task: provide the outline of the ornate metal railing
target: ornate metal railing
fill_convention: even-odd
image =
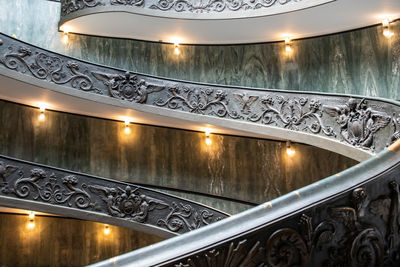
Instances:
[[[110,180],[46,166],[2,156],[0,156],[0,205],[16,208],[30,209],[59,215],[63,215],[118,225],[166,237],[184,233],[199,228],[227,217],[229,215],[198,203],[132,184]]]
[[[74,92],[74,96],[91,99],[92,94],[101,95],[100,99],[107,99],[107,103],[116,100],[113,104],[138,110],[193,121],[201,121],[234,129],[260,133],[310,144],[335,151],[360,160],[380,151],[400,137],[400,107],[398,102],[383,99],[355,96],[346,96],[331,94],[298,92],[232,87],[186,82],[150,76],[92,64],[41,49],[2,34],[0,34],[0,74],[12,76],[18,79],[29,79],[30,83],[68,94]],[[356,157],[354,151],[364,154]]]
[[[66,21],[80,16],[102,12],[113,12],[117,11],[166,17],[171,17],[191,19],[206,19],[243,18],[255,16],[263,16],[283,13],[321,5],[335,0],[237,0],[233,1],[227,0],[205,0],[201,1],[191,0],[61,0],[61,25]]]
[[[239,266],[400,266],[400,260],[400,208],[400,140],[377,156],[341,173],[318,182],[220,222],[169,240],[100,263],[93,266],[173,266],[177,267],[192,266],[205,266],[209,267],[226,266],[234,267]]]

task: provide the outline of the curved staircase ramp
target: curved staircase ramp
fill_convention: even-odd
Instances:
[[[227,214],[198,203],[137,185],[88,175],[20,160],[0,155],[0,206],[32,210],[120,226],[167,238],[193,230],[228,217]]]
[[[94,267],[117,266],[173,266],[178,267],[205,266],[209,267],[226,266],[232,267],[245,266],[399,266],[400,258],[398,253],[400,249],[399,214],[400,195],[399,191],[400,177],[400,140],[381,153],[347,170],[234,216],[195,231],[92,265]]]
[[[301,265],[320,266],[329,263],[335,266],[342,265],[379,265],[395,266],[399,264],[399,240],[398,221],[400,157],[400,115],[398,102],[376,98],[315,93],[279,91],[200,84],[155,77],[99,66],[60,55],[21,42],[1,34],[0,59],[0,74],[58,91],[88,99],[97,95],[97,100],[109,104],[111,99],[117,105],[173,118],[183,117],[187,121],[199,121],[232,128],[245,128],[248,132],[261,133],[315,145],[363,160],[368,157],[374,156],[352,168],[239,214],[186,234],[100,263],[94,266],[120,265],[143,266],[160,265],[173,266],[258,266],[263,263],[272,266]],[[90,213],[85,219],[102,218],[106,222],[137,224],[144,227],[149,225],[131,222],[142,215],[141,208],[148,213],[147,220],[171,233],[169,227],[182,229],[188,225],[196,225],[204,219],[219,220],[215,210],[192,212],[195,224],[186,224],[178,219],[168,220],[177,208],[181,208],[182,212],[191,211],[186,204],[179,206],[160,197],[152,196],[145,189],[111,185],[116,182],[98,178],[94,187],[78,177],[64,176],[55,169],[44,166],[40,168],[18,161],[22,165],[27,164],[21,171],[5,176],[7,170],[17,161],[3,157],[3,183],[0,200],[15,206],[25,202],[37,205],[39,211],[52,212],[43,208],[61,209],[81,217]],[[140,202],[138,209],[134,201],[122,206],[120,201],[133,195],[139,196]],[[161,219],[150,220],[150,216],[159,212],[166,212]],[[89,193],[99,200],[89,202],[85,197]],[[64,194],[55,193],[63,187]],[[104,213],[96,211],[99,204]],[[161,203],[167,203],[168,208],[163,209]]]
[[[42,49],[20,41],[0,33],[0,75],[63,94],[110,106],[115,106],[141,112],[145,114],[161,116],[167,120],[175,119],[194,124],[204,123],[243,133],[248,133],[253,136],[292,140],[330,150],[360,161],[365,160],[395,141],[400,135],[400,107],[398,102],[377,98],[333,94],[260,89],[204,84],[161,78],[112,68],[89,63]]]

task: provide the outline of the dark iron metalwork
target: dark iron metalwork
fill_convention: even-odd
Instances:
[[[18,160],[0,155],[0,200],[5,197],[5,206],[10,199],[26,200],[31,203],[42,203],[51,204],[50,209],[44,211],[51,212],[51,206],[62,207],[77,210],[84,211],[88,214],[101,214],[122,220],[148,225],[170,233],[181,234],[201,227],[228,217],[227,214],[191,201],[135,185],[96,177]]]
[[[354,147],[374,153],[379,152],[399,138],[399,125],[400,107],[397,102],[373,98],[364,98],[357,96],[343,96],[330,94],[265,90],[202,84],[178,81],[119,70],[92,64],[47,51],[22,42],[5,35],[0,35],[4,44],[0,46],[0,70],[5,68],[28,76],[54,84],[64,86],[66,91],[71,90],[77,90],[117,99],[127,103],[132,103],[161,108],[171,111],[177,111],[269,126],[330,138]]]
[[[113,258],[113,265],[122,266],[129,264],[133,266],[215,267],[220,266],[355,266],[400,266],[400,260],[400,187],[400,140],[395,146],[349,170],[311,185],[231,218],[188,234],[165,241],[151,248],[146,248]],[[106,261],[93,266],[109,266],[110,262]],[[213,237],[223,229],[227,232]],[[150,253],[157,256],[148,261]],[[183,247],[190,247],[183,252]],[[164,249],[162,254],[160,248]]]

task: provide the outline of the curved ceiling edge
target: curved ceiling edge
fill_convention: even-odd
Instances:
[[[31,101],[36,98],[48,98],[59,105],[56,109],[71,112],[71,106],[80,112],[93,113],[95,109],[98,117],[109,117],[123,121],[122,117],[130,114],[148,124],[158,123],[178,128],[199,130],[206,125],[260,137],[274,137],[280,139],[287,139],[313,145],[346,155],[357,160],[363,160],[369,155],[382,150],[399,137],[400,107],[398,103],[381,99],[354,96],[244,88],[194,83],[160,78],[99,66],[60,55],[23,43],[3,35],[3,44],[0,48],[0,72],[3,76],[2,96],[16,102]],[[30,87],[21,85],[21,82],[35,85]]]
[[[380,23],[384,17],[389,17],[393,20],[400,17],[400,2],[395,0],[378,1],[374,0],[359,0],[311,1],[304,0],[291,5],[302,5],[303,8],[290,12],[289,8],[283,13],[267,16],[262,14],[262,9],[233,11],[226,15],[211,13],[189,13],[175,12],[181,17],[165,16],[166,11],[147,9],[140,7],[129,7],[125,5],[111,6],[111,4],[101,5],[80,9],[61,17],[60,23],[68,32],[99,36],[114,37],[172,43],[177,42],[184,44],[236,44],[281,41],[288,37],[295,39],[317,36],[351,30]],[[254,0],[266,3],[283,2],[278,0]],[[176,1],[154,0],[166,3],[167,6]],[[236,0],[229,3],[236,3],[253,0]],[[317,6],[306,8],[311,2]],[[255,12],[256,15],[249,16],[249,12]],[[291,0],[282,6],[290,5]],[[204,4],[207,0],[197,2]],[[228,15],[232,13],[241,15]],[[180,4],[183,1],[177,0]]]
[[[0,176],[0,205],[49,213],[105,223],[126,227],[162,237],[169,237],[196,229],[226,218],[227,214],[196,202],[171,195],[136,185],[93,176],[16,159],[0,155],[0,165],[2,169]],[[186,220],[180,219],[182,215]]]
[[[76,1],[62,0],[61,4],[60,25],[67,21],[79,17],[98,13],[115,12],[122,12],[157,17],[162,17],[176,19],[199,20],[221,20],[246,18],[276,15],[289,12],[293,12],[304,9],[314,7],[338,0],[238,0],[234,1],[222,0],[212,1],[208,0],[204,1],[186,0],[137,0],[133,1],[129,0],[108,0],[104,1],[100,0],[85,1],[81,0]]]

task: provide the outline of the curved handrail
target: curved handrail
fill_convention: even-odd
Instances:
[[[169,237],[196,229],[228,217],[227,214],[198,203],[178,197],[136,185],[97,177],[16,159],[0,155],[0,205],[9,207],[33,210],[60,215],[112,224],[137,230],[164,237]]]
[[[284,0],[270,0],[266,1],[260,0],[240,0],[236,1],[222,0],[208,0],[204,1],[186,0],[61,0],[61,10],[60,25],[70,20],[75,18],[92,14],[108,12],[124,12],[149,16],[184,19],[205,19],[210,20],[243,18],[265,16],[280,14],[318,6],[335,0],[310,0],[306,1]]]
[[[51,52],[25,43],[0,33],[0,74],[57,92],[89,100],[182,120],[192,122],[202,122],[257,135],[287,139],[312,145],[336,152],[361,161],[380,151],[400,137],[400,106],[398,102],[385,99],[347,95],[345,96],[333,94],[260,89],[195,83],[157,77],[125,71],[89,63]]]
[[[92,265],[96,267],[111,266],[247,266],[399,266],[400,262],[398,255],[400,244],[399,220],[400,216],[400,140],[374,157],[340,173],[266,203],[225,220],[181,236]]]

